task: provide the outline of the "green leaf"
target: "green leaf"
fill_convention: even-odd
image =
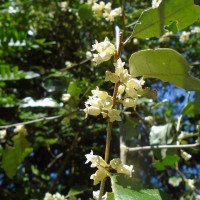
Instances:
[[[83,193],[87,190],[89,189],[83,186],[75,186],[71,188],[70,189],[68,193],[67,197],[70,197],[78,195]]]
[[[79,16],[82,21],[86,21],[92,18],[93,14],[93,13],[90,6],[86,5],[81,5],[79,9]]]
[[[138,91],[138,94],[144,96],[144,97],[153,99],[155,102],[157,99],[157,91],[156,90],[152,90],[148,87],[144,88],[142,91]]]
[[[79,86],[79,82],[76,80],[72,81],[71,81],[68,87],[67,92],[72,96],[77,97],[81,94],[81,90]]]
[[[129,60],[130,72],[132,75],[136,77],[141,76],[152,78],[157,78],[165,82],[170,82],[181,88],[191,91],[196,90],[196,91],[200,91],[200,80],[194,77],[190,76],[189,75],[188,73],[191,68],[190,64],[188,63],[182,55],[175,51],[171,49],[165,48],[160,49],[152,50],[153,49],[143,50],[132,54]]]
[[[170,25],[165,27],[165,29],[169,31],[170,33],[170,31],[174,33],[178,32],[178,25],[177,21],[173,21]]]
[[[113,175],[115,176],[111,176],[111,181],[114,194],[114,199],[119,200],[166,200],[170,199],[167,195],[160,191],[156,189],[144,189],[135,182],[134,178],[129,178],[123,175]]]
[[[108,192],[106,194],[106,200],[115,200],[114,197],[114,193]]]
[[[200,105],[199,107],[200,101],[200,92],[197,92],[195,98],[195,100],[193,102],[189,101],[187,105],[183,108],[182,113],[183,115],[194,116],[196,114],[200,114]]]
[[[176,155],[166,155],[166,157],[161,161],[157,161],[152,165],[158,170],[164,170],[166,166],[173,166],[181,159]]]
[[[161,4],[156,8],[151,8],[143,12],[140,17],[138,21],[139,21],[135,26],[131,37],[145,38],[156,37],[162,36],[166,31],[165,32],[165,28],[166,26],[168,30],[176,31],[174,30],[181,30],[192,24],[196,21],[197,21],[200,16],[200,7],[196,5],[195,5],[193,0],[162,0]]]
[[[13,147],[6,145],[4,152],[3,151],[2,167],[6,173],[9,178],[14,178],[12,177],[16,174],[18,165],[22,162],[29,153],[33,150],[30,146],[30,144],[27,140],[25,135],[23,134],[18,134],[13,137],[14,147]]]
[[[170,184],[175,187],[180,186],[178,185],[182,182],[182,178],[181,177],[177,177],[173,176],[174,177],[170,177],[168,181],[169,183]]]
[[[152,108],[153,109],[163,106],[167,104],[168,104],[168,100],[166,99],[164,99],[164,100],[154,105]]]

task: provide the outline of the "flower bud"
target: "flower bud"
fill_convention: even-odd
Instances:
[[[97,116],[101,113],[101,109],[97,107],[91,106],[86,106],[86,109],[85,107],[84,111],[86,114],[86,115],[90,114],[89,115]]]
[[[125,90],[125,86],[124,85],[120,85],[118,88],[118,94],[123,94],[124,90]]]
[[[124,99],[122,103],[123,103],[123,106],[128,108],[129,107],[135,107],[137,103],[137,99],[135,98],[136,99],[129,98],[125,98],[127,99]]]

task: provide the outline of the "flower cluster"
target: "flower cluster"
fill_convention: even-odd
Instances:
[[[130,166],[122,164],[123,163],[119,160],[121,159],[115,159],[111,160],[109,165],[103,160],[101,156],[95,155],[93,155],[93,151],[91,151],[91,153],[85,155],[87,160],[86,163],[87,163],[91,162],[91,166],[92,168],[96,167],[99,169],[94,173],[96,174],[92,174],[90,178],[94,180],[94,185],[96,185],[101,181],[105,179],[109,174],[109,170],[107,169],[113,169],[117,171],[117,173],[122,173],[127,175],[131,177],[132,175],[133,170],[133,166],[132,165]]]
[[[106,75],[105,79],[106,81],[110,81],[113,83],[117,83],[118,85],[117,96],[117,102],[122,103],[124,107],[128,108],[131,107],[135,108],[137,103],[138,97],[138,90],[142,90],[142,86],[144,83],[143,79],[139,80],[135,78],[134,78],[129,74],[127,69],[124,69],[124,67],[125,63],[120,60],[122,59],[118,59],[116,63],[114,63],[115,68],[115,72],[114,73],[110,71],[106,71]],[[86,114],[86,116],[89,115],[97,116],[101,114],[102,114],[103,118],[109,117],[110,122],[117,121],[121,121],[121,111],[119,110],[114,109],[113,101],[113,97],[112,97],[105,91],[101,91],[97,86],[96,90],[92,90],[92,96],[89,96],[89,98],[85,103],[86,109],[85,107],[84,111]]]
[[[108,21],[113,22],[115,18],[116,17],[121,15],[122,14],[122,10],[121,7],[116,8],[112,10],[112,4],[110,2],[106,4],[104,3],[106,2],[100,1],[98,4],[96,0],[88,0],[87,3],[88,4],[92,6],[92,9],[96,16],[100,17],[102,16]]]
[[[58,193],[53,194],[53,195],[49,193],[46,193],[44,199],[42,200],[66,200],[66,198],[64,196],[57,192]]]
[[[120,60],[122,59],[118,59],[116,63],[114,64],[115,68],[115,72],[113,73],[109,71],[106,71],[106,76],[105,80],[107,81],[111,81],[113,83],[120,83],[119,87],[118,88],[118,97],[121,97],[120,101],[123,105],[125,107],[131,107],[135,108],[137,103],[138,97],[138,91],[141,90],[142,90],[142,86],[144,83],[143,79],[139,80],[135,78],[134,78],[129,74],[127,69],[124,69],[124,67],[125,63]]]
[[[89,96],[89,98],[85,103],[86,109],[85,107],[84,112],[85,112],[87,117],[88,113],[90,115],[97,116],[101,114],[102,114],[103,118],[107,117],[107,116],[109,117],[111,122],[116,121],[121,121],[120,113],[122,112],[114,109],[112,109],[112,98],[108,93],[104,91],[100,91],[98,87],[97,86],[96,90],[92,90],[92,92],[93,96]]]
[[[103,62],[110,60],[110,59],[115,53],[116,52],[115,47],[109,40],[107,37],[106,37],[104,41],[99,43],[98,41],[95,41],[95,44],[91,46],[93,47],[92,51],[97,51],[97,54],[93,54],[93,60],[97,65],[102,63]]]

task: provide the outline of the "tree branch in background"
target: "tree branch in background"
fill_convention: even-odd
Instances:
[[[151,146],[135,147],[130,147],[124,146],[123,149],[124,147],[127,151],[128,152],[132,152],[143,151],[150,150],[165,149],[180,149],[191,148],[200,147],[200,143],[196,143],[194,144],[177,145],[157,145]]]

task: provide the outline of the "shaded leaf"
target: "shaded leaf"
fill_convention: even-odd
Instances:
[[[162,0],[161,4],[156,8],[151,8],[143,12],[138,21],[139,21],[135,26],[132,35],[132,37],[144,38],[157,37],[161,36],[166,32],[164,28],[168,25],[168,29],[173,31],[177,30],[181,30],[192,24],[196,21],[197,21],[200,16],[200,7],[196,5],[195,5],[193,0]]]
[[[193,90],[200,91],[200,80],[194,77],[190,76],[189,75],[188,73],[191,67],[190,65],[181,54],[171,49],[165,48],[161,49],[159,49],[153,50],[149,49],[140,51],[133,54],[132,55],[129,60],[130,72],[132,75],[136,77],[141,76],[152,78],[157,78],[165,82],[170,82],[181,88],[192,91]]]
[[[168,100],[166,99],[164,99],[164,100],[154,105],[152,108],[153,109],[163,106],[167,104],[168,104]]]
[[[166,200],[170,199],[167,195],[160,191],[156,189],[142,189],[142,187],[137,184],[133,178],[130,178],[123,175],[115,175],[111,177],[111,181],[114,194],[114,199],[121,200]]]
[[[71,96],[78,97],[81,93],[81,88],[79,86],[79,82],[76,80],[72,81],[71,81],[68,87],[67,91]]]
[[[88,188],[81,186],[75,186],[71,188],[70,189],[68,193],[67,197],[75,196],[83,193],[87,190],[88,190]]]
[[[79,9],[79,16],[82,21],[86,21],[92,18],[93,14],[93,13],[90,6],[86,5],[81,5]]]
[[[157,91],[156,90],[152,90],[148,87],[144,88],[142,91],[138,91],[138,95],[139,94],[147,98],[150,98],[154,100],[155,102],[157,99]]]
[[[32,152],[33,149],[30,147],[30,143],[27,141],[26,136],[22,134],[18,134],[13,137],[14,147],[13,147],[6,145],[6,147],[3,153],[2,166],[2,167],[6,173],[9,178],[14,178],[12,177],[16,174],[18,165],[22,162],[29,153]]]
[[[200,103],[200,92],[197,92],[195,98],[196,99],[192,102],[193,101],[189,101],[187,105],[183,108],[182,113],[184,115],[192,116],[196,114],[200,114],[200,105],[199,107]]]
[[[164,170],[165,168],[165,167],[169,166],[173,166],[181,159],[176,155],[166,155],[166,157],[161,161],[157,161],[152,165],[158,170]]]

